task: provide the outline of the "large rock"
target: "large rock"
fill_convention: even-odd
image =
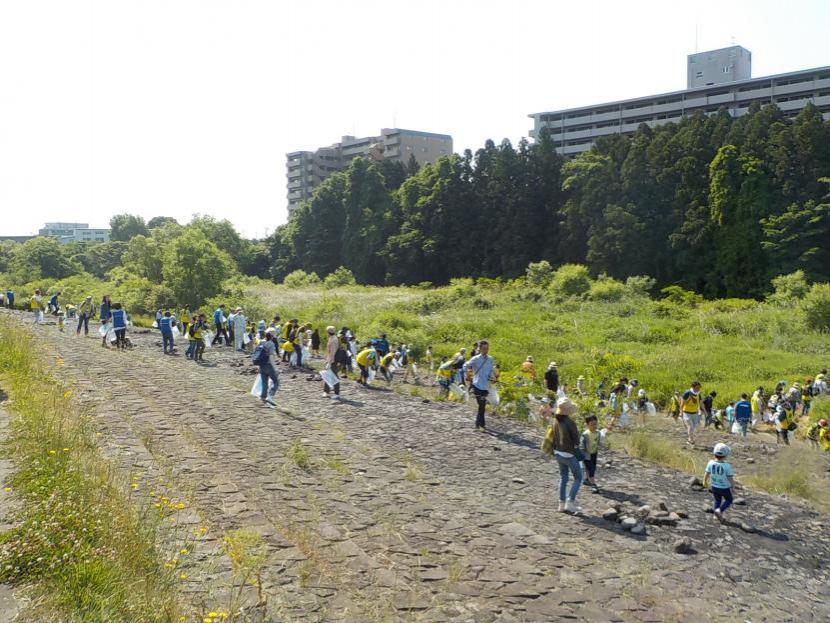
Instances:
[[[638,524],[638,520],[633,517],[624,517],[621,522],[621,526],[626,530],[630,530]]]
[[[687,537],[684,537],[677,540],[673,543],[673,548],[674,552],[681,554],[689,554],[693,553],[692,544],[691,540]]]
[[[602,514],[602,518],[609,521],[615,521],[619,518],[619,513],[615,508],[610,508],[605,510]]]

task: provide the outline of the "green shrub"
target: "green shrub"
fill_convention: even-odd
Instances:
[[[677,285],[671,285],[661,290],[661,292],[669,302],[679,305],[691,307],[697,307],[703,300],[703,296],[691,291],[683,289],[683,288]]]
[[[627,291],[626,285],[618,281],[608,277],[603,277],[591,283],[588,294],[588,298],[595,301],[616,302],[622,300]]]
[[[545,260],[542,261],[528,264],[526,271],[526,280],[529,285],[545,287],[549,284],[553,276],[553,270],[551,264]]]
[[[649,297],[656,284],[656,280],[654,278],[647,276],[641,276],[631,276],[626,279],[625,285],[630,294],[636,296]]]
[[[551,282],[551,289],[557,294],[563,296],[579,296],[585,294],[590,289],[591,283],[588,268],[582,265],[574,264],[564,264],[557,269],[554,273]]]
[[[785,275],[780,275],[772,279],[773,292],[767,298],[768,301],[778,305],[786,306],[790,306],[794,305],[806,295],[810,289],[809,285],[807,284],[803,270],[799,270]]]
[[[341,266],[325,277],[323,282],[326,287],[333,288],[337,287],[355,285],[356,281],[352,271],[342,266]]]
[[[283,281],[283,285],[294,288],[312,286],[320,284],[320,278],[315,272],[307,273],[302,270],[296,270],[286,275]]]
[[[814,284],[801,301],[801,308],[804,312],[807,324],[811,328],[818,331],[825,332],[830,331],[830,283],[824,283],[822,284]]]

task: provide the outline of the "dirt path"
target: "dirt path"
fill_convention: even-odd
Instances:
[[[280,411],[264,408],[250,394],[249,358],[223,347],[207,350],[204,365],[164,355],[156,332],[130,332],[136,347],[126,354],[103,349],[97,339],[58,333],[53,325],[43,325],[35,332],[57,358],[56,374],[74,386],[95,411],[109,455],[193,502],[191,522],[211,528],[192,558],[188,587],[195,601],[221,600],[221,586],[228,581],[228,563],[219,551],[218,538],[231,528],[252,527],[265,536],[270,552],[264,580],[269,621],[550,621],[562,618],[597,621],[802,621],[827,619],[830,608],[823,603],[830,541],[823,517],[780,498],[745,491],[746,506],[736,506],[729,525],[721,526],[703,511],[709,494],[691,491],[687,476],[612,453],[598,475],[604,484],[603,494],[580,493],[583,516],[556,513],[557,468],[538,452],[538,432],[513,421],[490,418],[491,434],[474,434],[472,414],[465,407],[410,398],[345,382],[341,404],[323,397],[321,383],[281,367]],[[644,535],[636,535],[601,517],[604,510],[619,502],[625,515],[649,504],[654,522],[672,523],[666,516],[654,516],[661,502],[670,510],[689,515],[674,525],[647,524]],[[695,554],[675,554],[673,544],[683,536],[690,538]],[[310,465],[301,469],[305,452]]]

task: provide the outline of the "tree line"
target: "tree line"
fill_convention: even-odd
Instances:
[[[660,287],[676,284],[712,297],[759,297],[770,291],[770,278],[802,268],[811,281],[830,280],[830,197],[830,125],[811,104],[794,117],[787,117],[776,105],[753,106],[745,116],[733,119],[725,109],[710,116],[698,113],[653,129],[643,123],[632,137],[604,137],[590,150],[571,160],[562,159],[545,133],[533,144],[523,140],[515,147],[507,140],[496,146],[491,140],[474,154],[469,150],[391,179],[379,163],[355,159],[348,170],[331,176],[267,241],[271,260],[270,275],[277,281],[296,269],[326,275],[343,266],[351,270],[359,283],[388,284],[445,283],[456,277],[514,278],[523,274],[529,263],[545,260],[554,265],[574,263],[587,265],[592,273],[622,279],[635,275],[652,275]]]

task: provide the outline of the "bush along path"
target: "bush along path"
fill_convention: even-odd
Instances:
[[[207,528],[202,551],[188,562],[189,602],[216,603],[233,613],[245,605],[245,618],[286,621],[548,621],[566,617],[594,621],[797,621],[825,619],[830,613],[823,594],[829,578],[830,540],[824,517],[787,499],[745,490],[723,526],[704,511],[711,497],[691,484],[689,476],[609,451],[598,473],[603,493],[580,492],[583,515],[556,513],[557,469],[539,451],[540,433],[512,420],[490,418],[491,434],[475,434],[469,407],[431,402],[344,382],[342,402],[324,399],[321,382],[282,366],[278,410],[265,409],[249,392],[254,379],[248,357],[221,346],[207,350],[204,365],[162,354],[157,332],[131,331],[135,348],[125,353],[103,350],[98,339],[58,333],[54,326],[42,325],[35,332],[54,356],[62,358],[61,378],[80,389],[115,460],[128,461],[138,457],[173,489],[186,492],[198,524]],[[228,576],[248,579],[243,595],[227,591]],[[256,549],[259,534],[265,549]]]

